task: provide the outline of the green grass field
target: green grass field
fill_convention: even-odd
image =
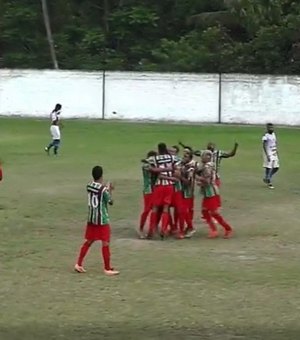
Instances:
[[[0,185],[0,306],[0,340],[65,339],[69,340],[130,339],[136,340],[153,339],[183,340],[198,339],[221,340],[259,339],[270,340],[298,340],[300,336],[300,272],[299,267],[300,169],[299,129],[277,129],[280,145],[281,169],[274,182],[276,189],[270,192],[262,183],[261,136],[264,128],[219,126],[195,126],[86,121],[66,121],[63,131],[63,142],[59,158],[45,156],[43,149],[49,141],[49,127],[47,121],[2,118],[0,122],[0,157],[3,161],[4,180]],[[200,148],[212,139],[223,149],[231,149],[235,138],[241,146],[235,159],[224,160],[222,167],[224,215],[235,227],[235,237],[230,240],[206,240],[206,228],[200,220],[200,208],[197,212],[197,233],[192,240],[138,241],[135,233],[141,205],[141,184],[140,159],[161,140],[171,144],[177,143],[178,139]],[[96,164],[104,165],[106,179],[115,182],[115,205],[110,210],[113,233],[112,250],[114,266],[122,272],[120,276],[111,278],[103,276],[99,245],[95,244],[90,252],[85,265],[88,273],[84,275],[74,274],[73,268],[82,239],[87,209],[85,186],[90,177],[91,168]]]

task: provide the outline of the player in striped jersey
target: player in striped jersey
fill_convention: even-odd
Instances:
[[[144,238],[143,231],[144,233],[144,226],[146,222],[148,216],[152,208],[153,192],[153,187],[155,182],[156,176],[150,171],[151,169],[151,165],[146,161],[144,161],[142,166],[143,180],[143,200],[144,204],[143,211],[140,217],[139,233],[141,238]],[[147,159],[148,159],[157,155],[157,152],[153,151],[149,151],[147,155]]]
[[[214,163],[216,171],[216,176],[217,176],[216,180],[216,184],[219,186],[221,185],[220,174],[219,175],[220,169],[220,167],[222,159],[226,158],[230,158],[235,156],[238,148],[238,143],[235,143],[233,148],[232,151],[228,152],[218,149],[216,147],[215,143],[209,142],[206,149],[211,151],[213,154],[212,162]],[[188,151],[188,150],[192,151],[194,155],[199,156],[201,157],[202,153],[207,150],[196,150],[194,152],[191,147],[187,146],[180,142],[180,145],[185,148],[184,149]]]
[[[207,150],[210,150],[212,153],[212,162],[213,162],[215,166],[216,176],[216,183],[219,188],[221,184],[220,176],[219,171],[220,173],[220,167],[222,159],[234,157],[236,154],[238,147],[238,143],[235,143],[233,148],[232,151],[228,152],[218,149],[216,149],[216,145],[214,143],[210,142],[207,146]]]
[[[162,212],[161,219],[162,220],[161,235],[162,237],[166,236],[169,222],[169,210],[172,200],[174,189],[174,181],[173,172],[176,161],[174,156],[169,154],[167,147],[165,143],[160,143],[158,146],[158,155],[151,157],[150,162],[152,164],[151,171],[158,175],[154,186],[153,195],[153,204],[152,211],[150,217],[150,227],[149,232],[147,237],[151,239],[157,226],[158,218],[158,213],[161,208]]]
[[[201,191],[203,195],[202,208],[202,214],[210,229],[209,238],[214,238],[218,237],[218,232],[215,223],[212,221],[215,220],[225,229],[224,238],[229,238],[232,234],[233,231],[231,227],[223,218],[219,213],[219,209],[221,206],[221,202],[219,190],[218,186],[216,184],[216,171],[212,162],[213,153],[209,150],[203,152],[201,157],[203,165],[201,169],[197,170],[195,178],[197,185],[201,186]]]
[[[82,273],[86,272],[82,265],[83,261],[91,246],[96,241],[102,241],[102,255],[104,263],[104,273],[109,276],[113,276],[119,274],[119,272],[113,269],[110,264],[110,249],[109,247],[111,230],[110,229],[108,211],[108,204],[112,205],[113,203],[111,193],[114,187],[110,184],[105,186],[103,183],[103,169],[99,166],[95,166],[92,171],[93,181],[87,185],[88,201],[88,216],[85,237],[85,241],[80,250],[77,262],[75,266],[75,271]]]
[[[183,201],[185,213],[185,220],[187,227],[185,231],[185,238],[189,238],[196,232],[193,225],[194,209],[194,176],[195,172],[199,165],[193,158],[193,154],[191,150],[186,149],[184,153],[183,161],[182,176],[181,180],[183,185]]]
[[[45,151],[49,154],[50,151],[53,146],[54,148],[54,155],[57,155],[59,146],[60,146],[61,136],[60,130],[59,115],[60,117],[62,107],[61,104],[56,104],[55,109],[51,112],[50,116],[51,122],[50,131],[52,139],[52,140],[46,148],[45,146]]]

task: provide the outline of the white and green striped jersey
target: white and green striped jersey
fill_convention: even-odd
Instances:
[[[100,183],[96,182],[91,182],[87,185],[88,199],[88,223],[96,225],[105,225],[109,223],[108,206],[109,202],[111,202],[111,196],[106,186]]]
[[[217,178],[219,178],[220,167],[222,158],[226,157],[227,153],[226,151],[216,149],[211,153],[213,154],[212,161],[214,164],[215,169]],[[201,155],[207,150],[201,150],[200,152],[200,156]]]

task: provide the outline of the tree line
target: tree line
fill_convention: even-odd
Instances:
[[[203,72],[212,73],[223,72],[283,74],[300,74],[300,1],[286,0],[52,0],[47,3],[57,59],[61,69],[154,71],[163,72]],[[0,67],[15,68],[53,68],[50,55],[42,9],[41,2],[36,0],[0,0]]]

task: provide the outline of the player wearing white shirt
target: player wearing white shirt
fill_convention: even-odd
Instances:
[[[61,137],[59,123],[59,116],[61,112],[62,107],[61,104],[56,104],[55,109],[51,112],[50,116],[51,122],[50,131],[52,139],[52,140],[46,148],[45,146],[45,150],[48,154],[52,147],[54,147],[54,154],[57,155],[58,150],[60,143]]]
[[[268,186],[271,189],[275,188],[274,187],[272,183],[272,177],[278,172],[279,168],[279,161],[277,143],[277,139],[276,135],[274,131],[274,127],[272,123],[268,123],[266,126],[267,130],[265,134],[264,134],[262,138],[263,146],[263,166],[265,169],[265,174],[264,181]]]

